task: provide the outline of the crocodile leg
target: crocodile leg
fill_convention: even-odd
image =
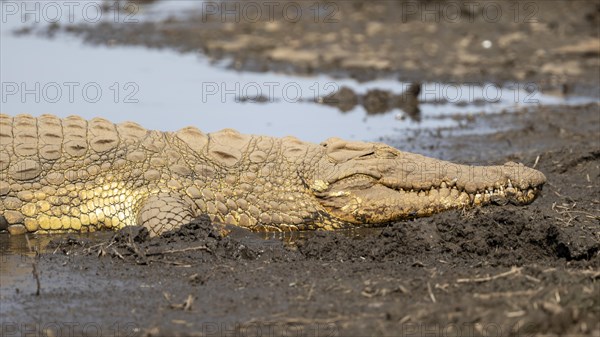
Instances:
[[[144,226],[150,232],[151,236],[159,235],[165,232],[179,228],[182,224],[189,223],[195,217],[195,213],[190,203],[185,201],[181,196],[171,193],[161,193],[152,195],[142,202],[138,212],[137,221],[138,225]]]

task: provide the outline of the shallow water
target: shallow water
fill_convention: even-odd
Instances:
[[[32,276],[32,264],[35,254],[32,250],[40,246],[37,241],[32,239],[28,246],[26,236],[19,236],[11,237],[6,233],[0,233],[0,293],[9,289],[13,289],[20,283],[25,287],[30,289],[36,285]]]
[[[201,55],[177,53],[173,51],[121,46],[114,47],[85,45],[75,37],[58,34],[52,38],[35,34],[16,35],[12,32],[26,27],[48,25],[50,14],[43,15],[37,24],[35,17],[22,18],[20,9],[16,14],[2,16],[2,112],[10,114],[27,113],[34,115],[49,113],[63,117],[74,114],[89,118],[100,116],[116,122],[132,120],[148,128],[169,131],[193,125],[207,132],[217,131],[223,128],[234,128],[244,133],[261,134],[275,136],[294,135],[303,140],[318,142],[332,136],[360,140],[376,140],[383,136],[394,136],[407,129],[453,128],[459,126],[456,117],[482,113],[496,113],[525,105],[574,103],[563,98],[546,96],[539,93],[528,94],[523,84],[519,88],[503,87],[487,84],[460,87],[445,83],[426,83],[420,95],[421,100],[486,101],[486,105],[424,104],[420,106],[422,118],[421,123],[399,118],[403,113],[398,109],[379,115],[368,115],[361,105],[346,113],[339,112],[336,108],[308,102],[346,85],[360,94],[375,88],[400,93],[409,85],[393,79],[385,79],[363,83],[350,79],[337,79],[323,75],[302,77],[273,73],[238,72],[225,68],[225,62],[213,64]],[[142,6],[131,19],[125,14],[120,14],[119,20],[156,20],[201,8],[201,4],[193,4],[189,1],[160,1]],[[64,14],[58,18],[61,24],[82,21],[81,16]],[[265,96],[268,103],[241,102],[240,97]],[[113,12],[108,11],[101,20],[115,20]],[[491,130],[469,130],[473,132],[488,132]]]

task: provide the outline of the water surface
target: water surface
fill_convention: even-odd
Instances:
[[[427,101],[445,99],[454,102],[449,104],[421,104],[422,119],[420,123],[407,118],[400,118],[403,114],[401,110],[395,109],[386,114],[368,115],[361,105],[343,114],[333,107],[316,104],[311,102],[344,86],[350,87],[358,93],[364,93],[372,89],[381,89],[401,93],[410,84],[388,79],[360,83],[352,79],[337,79],[326,75],[294,76],[269,72],[265,73],[242,72],[226,69],[226,61],[215,64],[199,54],[123,46],[94,46],[83,44],[78,38],[60,33],[51,38],[36,34],[14,35],[15,30],[52,24],[42,19],[36,24],[35,18],[16,15],[3,15],[1,36],[2,98],[2,112],[10,114],[27,113],[37,116],[48,112],[63,117],[74,114],[89,118],[100,116],[116,122],[131,120],[151,129],[172,131],[192,124],[209,133],[225,128],[234,128],[244,133],[278,136],[294,135],[303,140],[318,142],[332,136],[360,140],[376,140],[383,136],[395,136],[408,129],[457,128],[460,124],[457,117],[485,113],[497,113],[529,105],[571,103],[563,98],[547,96],[540,93],[528,94],[524,85],[501,87],[489,84],[458,86],[448,83],[425,83],[420,98]],[[201,9],[201,5],[188,1],[160,1],[141,7],[134,18],[137,22],[159,19]],[[83,21],[80,15],[69,17],[62,15],[58,24],[66,24]],[[267,103],[243,102],[239,97],[267,97]],[[464,107],[453,104],[460,101],[486,101],[484,105],[468,104]],[[99,20],[115,20],[112,11]],[[488,132],[491,130],[470,130],[474,132]],[[120,20],[125,20],[125,15],[120,13]]]

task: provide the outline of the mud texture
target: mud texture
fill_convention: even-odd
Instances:
[[[38,242],[52,240],[45,253],[21,257],[17,262],[3,256],[3,264],[26,272],[31,282],[14,283],[0,294],[2,334],[8,336],[34,331],[38,335],[100,335],[265,336],[600,336],[600,103],[577,106],[536,107],[489,115],[459,116],[464,129],[492,128],[499,131],[483,135],[461,135],[460,130],[418,130],[380,139],[398,148],[465,163],[496,164],[512,160],[540,169],[549,179],[542,196],[527,207],[501,206],[454,211],[374,229],[304,233],[268,238],[236,228],[225,228],[200,218],[177,231],[151,239],[143,229],[133,227],[117,232],[32,238]],[[423,20],[410,12],[406,4],[447,5],[444,1],[317,2],[321,15],[317,23],[307,13],[297,22],[279,19],[266,22],[229,22],[217,16],[168,19],[157,23],[56,27],[82,36],[88,43],[140,45],[203,53],[215,59],[231,58],[234,69],[322,73],[366,79],[392,75],[406,82],[445,81],[530,81],[563,93],[598,94],[600,2],[596,1],[534,1],[537,22],[524,22],[532,12],[521,2],[498,1],[505,13],[499,22],[489,23],[477,9],[459,22]],[[396,101],[391,93],[375,90],[360,96],[350,91],[337,92],[345,103],[367,105],[374,114],[385,110]],[[323,22],[332,10],[323,6],[332,4],[337,22]],[[0,240],[8,246],[18,243],[2,232]],[[312,2],[298,2],[310,15]],[[522,7],[514,23],[514,5]],[[491,41],[491,48],[482,47],[485,40]]]
[[[278,2],[232,1],[206,4],[182,17],[173,17],[157,22],[142,22],[127,24],[108,22],[98,25],[85,24],[51,28],[50,34],[54,34],[62,28],[94,44],[123,45],[143,45],[155,48],[171,48],[185,52],[200,52],[215,60],[229,59],[232,69],[257,71],[281,71],[293,73],[324,73],[363,80],[393,76],[405,82],[426,81],[461,82],[502,82],[513,81],[534,83],[541,88],[559,90],[565,93],[597,94],[598,76],[600,69],[600,2],[586,0],[564,1],[513,1],[473,2],[434,0],[420,1],[403,0],[399,1],[286,1]]]
[[[8,311],[3,318],[6,327],[13,328],[12,322],[28,323],[52,329],[48,322],[80,322],[79,329],[92,323],[105,332],[118,327],[121,335],[239,335],[301,335],[305,336],[380,335],[486,336],[581,335],[597,336],[600,332],[598,320],[600,313],[600,141],[595,132],[600,126],[599,104],[578,107],[539,108],[520,117],[536,120],[534,130],[500,132],[480,139],[475,136],[446,138],[444,152],[467,161],[479,159],[460,152],[462,142],[478,142],[479,151],[487,148],[494,154],[494,147],[485,145],[511,139],[511,145],[502,147],[505,154],[494,160],[518,160],[538,168],[548,176],[548,183],[541,198],[526,207],[500,206],[450,212],[411,221],[396,223],[384,228],[349,231],[302,233],[292,236],[266,238],[237,228],[223,228],[201,218],[175,232],[151,240],[144,229],[133,227],[117,232],[84,237],[80,236],[56,237],[46,253],[31,259],[39,270],[40,296],[35,296],[35,288],[16,290],[14,294],[3,294],[3,300],[20,309]],[[577,122],[566,129],[553,125],[558,121]],[[544,137],[556,139],[558,146],[551,142],[535,146]]]

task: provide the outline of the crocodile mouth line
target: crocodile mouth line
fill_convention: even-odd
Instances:
[[[448,190],[450,195],[455,194],[458,198],[464,193],[469,197],[471,205],[478,205],[491,203],[503,205],[510,201],[512,203],[516,202],[517,204],[527,203],[534,200],[541,190],[541,188],[531,187],[523,189],[513,186],[509,179],[506,184],[495,187],[486,188],[472,192],[467,192],[465,188],[460,188],[456,186],[450,186],[444,182],[438,187],[433,187],[428,190],[420,189],[405,189],[398,187],[390,187],[395,191],[407,193],[414,193],[420,196],[422,195],[429,196],[434,191],[439,194],[444,190]]]
[[[437,197],[444,198],[450,197],[464,200],[466,205],[477,206],[477,205],[490,204],[504,205],[510,203],[517,205],[528,204],[535,200],[542,190],[543,185],[537,186],[533,186],[529,185],[523,188],[518,186],[508,179],[503,183],[497,182],[490,186],[472,191],[467,191],[466,187],[457,186],[457,179],[450,181],[444,181],[429,188],[413,188],[403,187],[397,184],[384,183],[378,178],[365,174],[360,173],[343,178],[329,185],[329,187],[334,187],[338,184],[350,185],[345,188],[346,190],[359,189],[364,188],[364,184],[367,183],[372,186],[378,184],[403,195],[407,194],[420,197],[429,197],[432,193],[436,193]],[[469,202],[465,202],[468,196]],[[324,194],[334,195],[326,192]]]

